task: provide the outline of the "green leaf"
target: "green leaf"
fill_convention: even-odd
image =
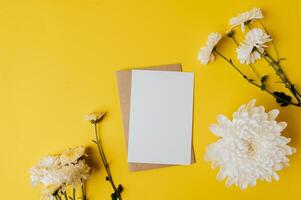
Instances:
[[[286,60],[285,58],[281,58],[276,62],[279,64],[281,63],[279,62]]]
[[[111,196],[112,200],[118,200],[118,196],[116,192],[112,193]]]
[[[263,75],[265,76],[261,77],[261,83],[265,83],[267,81],[268,75]]]
[[[123,187],[120,183],[117,188],[117,189],[119,193],[119,194],[123,191]]]
[[[281,106],[285,107],[283,106],[288,106],[291,102],[291,97],[282,92],[274,92],[272,93],[276,96],[276,100],[278,104],[279,103]]]
[[[120,183],[117,188],[117,191],[111,194],[111,196],[112,200],[117,200],[120,198],[118,198],[123,190],[123,187]]]

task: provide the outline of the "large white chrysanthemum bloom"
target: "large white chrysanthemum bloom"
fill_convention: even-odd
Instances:
[[[229,23],[231,27],[232,28],[236,26],[241,26],[241,29],[243,33],[245,30],[245,23],[247,22],[251,22],[257,19],[262,19],[263,17],[261,10],[258,8],[253,8],[252,10],[242,13],[237,16],[230,19]]]
[[[203,64],[208,64],[208,62],[211,62],[215,60],[215,56],[212,53],[212,52],[214,48],[218,43],[221,40],[222,36],[220,33],[215,32],[210,34],[209,33],[207,41],[205,46],[201,48],[201,49],[198,56],[198,60]]]
[[[280,179],[276,172],[289,165],[289,161],[288,156],[294,153],[295,149],[287,145],[291,140],[281,135],[281,131],[286,128],[287,124],[284,122],[276,122],[275,120],[279,113],[279,110],[275,109],[267,113],[263,106],[255,107],[255,100],[252,100],[249,104],[241,106],[236,113],[234,112],[232,121],[223,115],[218,116],[218,124],[211,125],[210,129],[215,135],[221,137],[218,141],[208,146],[205,157],[205,160],[212,161],[212,167],[214,168],[219,167],[220,169],[216,179],[221,180],[226,179],[226,186],[230,186],[233,184],[245,190],[248,186],[255,186],[257,180],[262,180],[271,181],[273,177],[276,180]]]
[[[270,36],[266,32],[259,28],[255,28],[251,30],[246,34],[245,39],[237,49],[236,48],[237,53],[237,57],[241,64],[251,64],[255,62],[257,60],[261,58],[261,54],[265,51],[263,49],[267,47],[266,43],[271,41],[272,40]]]

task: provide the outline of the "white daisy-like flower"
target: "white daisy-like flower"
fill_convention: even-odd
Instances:
[[[232,28],[240,25],[241,27],[242,32],[245,32],[245,23],[247,22],[251,22],[257,19],[262,19],[263,17],[261,10],[258,8],[253,8],[252,10],[242,13],[237,16],[230,19],[229,23],[231,27]]]
[[[270,36],[260,28],[255,28],[251,30],[246,34],[245,39],[237,49],[236,48],[237,53],[237,57],[241,64],[251,64],[255,62],[257,60],[261,58],[261,54],[265,51],[263,49],[267,47],[266,43],[271,41],[272,40]]]
[[[208,62],[211,62],[215,60],[215,56],[212,53],[213,50],[218,43],[222,38],[222,35],[219,33],[215,32],[210,34],[209,33],[207,41],[206,46],[202,47],[200,51],[198,56],[198,60],[203,64],[208,64]]]
[[[287,125],[285,122],[277,122],[275,120],[279,113],[279,110],[275,109],[267,113],[262,105],[257,107],[255,105],[256,100],[252,100],[246,105],[242,105],[237,112],[234,112],[232,121],[223,115],[218,116],[218,124],[211,125],[210,129],[214,134],[220,138],[217,142],[208,146],[205,157],[206,161],[212,161],[212,168],[221,167],[217,177],[218,180],[222,180],[226,178],[226,186],[228,187],[233,184],[245,190],[248,186],[255,186],[257,180],[261,180],[272,181],[272,179],[279,180],[278,171],[289,165],[289,161],[288,156],[293,154],[296,150],[292,147],[288,146],[290,139],[281,135],[281,131],[285,129]]]

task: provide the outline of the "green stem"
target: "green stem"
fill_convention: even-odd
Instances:
[[[232,39],[236,46],[239,46],[239,43],[233,35],[230,37]]]
[[[68,200],[67,193],[65,191],[64,194],[65,200]]]
[[[246,76],[237,66],[235,66],[231,59],[226,58],[223,54],[216,50],[216,47],[213,51],[222,58],[229,64],[245,79],[250,83],[256,87],[261,89],[261,90],[265,91],[272,96],[277,99],[288,104],[294,105],[296,106],[300,106],[300,104],[298,104],[288,101],[287,100],[277,96],[272,92],[266,88],[256,83],[251,79]]]
[[[256,71],[254,66],[251,64],[249,64],[249,68],[250,67],[252,71],[260,82],[261,78],[257,71]],[[237,46],[239,46],[239,44],[235,37],[233,35],[231,36],[227,36],[231,38],[236,45]]]
[[[76,190],[74,186],[73,189],[73,200],[76,200]]]
[[[82,196],[83,198],[81,199],[86,200],[86,193],[84,183],[82,180],[81,182]]]
[[[94,123],[95,134],[96,138],[96,143],[101,159],[106,171],[108,180],[110,183],[114,191],[117,195],[119,200],[121,200],[121,196],[120,193],[114,183],[112,175],[110,169],[109,165],[105,156],[104,151],[102,147],[101,143],[99,139],[98,131],[97,127],[97,123]]]
[[[57,200],[61,200],[61,196],[60,198],[59,194],[56,194],[55,197]]]
[[[227,62],[229,63],[227,64],[229,64],[239,73],[243,76],[243,78],[247,79],[248,81],[251,80],[246,77],[248,76],[245,76],[245,75],[239,68],[234,65],[231,59],[227,59],[223,54],[216,50],[216,47],[213,51],[221,57]]]
[[[249,64],[249,65],[256,77],[260,80],[261,80],[261,77],[260,76],[253,65],[251,64]]]
[[[255,50],[260,54],[269,65],[273,68],[276,73],[277,77],[278,75],[280,79],[281,79],[283,84],[284,84],[286,88],[290,90],[290,91],[298,102],[299,106],[301,103],[301,98],[300,94],[294,87],[294,86],[288,79],[281,67],[271,56],[267,51],[264,51],[264,53],[262,53],[256,48]]]
[[[277,61],[278,62],[279,61],[278,54],[274,41],[273,39],[271,42]],[[261,20],[258,20],[260,24],[268,35],[271,35],[268,31],[266,27],[264,25]]]

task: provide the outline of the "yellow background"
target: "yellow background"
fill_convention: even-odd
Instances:
[[[171,1],[161,0],[150,1],[142,0],[19,0],[9,0],[0,2],[0,132],[1,136],[0,149],[0,192],[1,199],[39,199],[41,189],[33,189],[28,178],[28,169],[45,155],[60,152],[66,148],[81,145],[93,146],[93,158],[98,159],[96,150],[91,141],[93,137],[92,127],[82,119],[84,114],[94,111],[108,111],[108,115],[101,126],[101,136],[116,182],[124,184],[125,190],[123,194],[125,200],[208,199],[253,199],[301,199],[301,156],[300,151],[291,157],[291,166],[280,172],[280,181],[271,183],[261,182],[254,188],[242,191],[234,187],[226,189],[223,182],[216,181],[217,170],[211,170],[210,164],[203,160],[206,146],[218,139],[208,131],[208,126],[216,121],[216,115],[223,113],[229,116],[242,104],[255,97],[267,110],[279,107],[270,96],[249,85],[221,59],[205,67],[200,65],[197,59],[199,48],[205,43],[208,33],[215,31],[224,32],[227,28],[228,19],[240,12],[256,6],[262,8],[266,17],[264,22],[272,33],[281,56],[286,57],[285,70],[293,82],[301,89],[300,43],[301,27],[300,29],[301,3],[297,0],[277,1],[273,0],[227,1],[176,0]],[[115,72],[122,69],[163,64],[182,63],[184,70],[195,72],[194,145],[196,153],[197,163],[191,166],[182,166],[135,173],[128,172],[125,146]],[[281,109],[279,120],[287,120],[288,127],[283,134],[292,138],[291,146],[301,148],[301,108],[288,107]],[[104,181],[105,174],[102,168],[90,178],[87,189],[89,200],[108,199],[112,188]],[[233,43],[227,43],[228,47],[221,47],[230,56],[234,48]]]

